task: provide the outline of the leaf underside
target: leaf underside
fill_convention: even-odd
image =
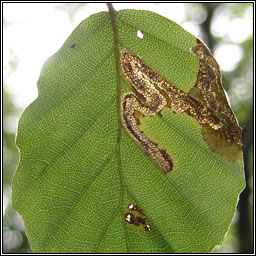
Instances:
[[[80,253],[126,253],[174,253],[211,252],[212,248],[221,243],[234,215],[239,194],[245,186],[242,156],[234,163],[210,151],[202,137],[200,124],[185,113],[179,115],[166,108],[161,112],[162,116],[142,117],[140,126],[149,137],[157,141],[159,147],[166,148],[170,151],[175,167],[171,173],[164,174],[157,166],[137,145],[120,124],[120,118],[116,92],[117,85],[116,64],[113,40],[113,31],[109,14],[104,11],[91,16],[80,24],[73,32],[58,52],[49,58],[44,65],[38,81],[39,96],[24,112],[19,122],[17,142],[20,152],[20,162],[13,179],[12,192],[13,208],[23,216],[27,235],[33,252]],[[198,59],[188,51],[196,44],[196,38],[174,23],[152,12],[133,10],[116,11],[116,24],[118,32],[119,50],[126,48],[138,55],[161,75],[187,93],[196,82],[198,70]],[[141,208],[152,229],[149,233],[141,226],[131,225],[123,220],[129,204],[136,204]],[[121,94],[132,91],[123,74],[120,83]],[[143,39],[137,38],[136,34],[139,29],[143,32]]]

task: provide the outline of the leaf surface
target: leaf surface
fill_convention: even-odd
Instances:
[[[234,215],[239,194],[245,186],[242,154],[235,162],[231,162],[210,150],[203,139],[200,126],[197,121],[186,114],[177,114],[167,107],[162,110],[161,115],[140,117],[140,129],[153,141],[157,141],[159,148],[166,148],[171,155],[174,163],[174,169],[166,175],[159,168],[138,146],[121,125],[120,120],[120,96],[126,92],[131,92],[131,87],[122,73],[120,83],[120,95],[117,95],[117,78],[112,26],[109,14],[104,11],[91,16],[80,24],[73,32],[58,52],[48,59],[42,69],[38,83],[39,96],[24,112],[19,123],[17,142],[20,152],[20,162],[13,179],[12,190],[13,208],[22,215],[30,245],[34,252],[79,253],[105,252],[112,253],[173,253],[210,252],[214,246],[221,243]],[[126,48],[139,56],[157,72],[166,79],[187,93],[196,83],[199,68],[198,59],[189,51],[196,43],[196,38],[171,21],[151,12],[134,10],[116,11],[116,24],[118,32],[119,49]],[[152,229],[149,233],[142,226],[136,226],[128,223],[123,219],[129,204],[138,205],[146,216],[147,222]],[[143,32],[143,39],[137,38],[136,34],[139,29]]]

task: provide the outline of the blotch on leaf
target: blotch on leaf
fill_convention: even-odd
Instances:
[[[123,125],[131,136],[144,151],[159,167],[165,174],[173,169],[173,163],[170,156],[166,150],[159,148],[157,143],[150,140],[138,127],[140,116],[153,116],[161,112],[163,108],[168,107],[176,114],[186,113],[197,121],[201,125],[203,138],[211,151],[224,157],[233,163],[242,156],[242,147],[241,138],[242,132],[237,120],[230,107],[221,83],[221,73],[218,64],[206,46],[198,39],[196,45],[190,49],[191,54],[195,55],[198,61],[199,66],[196,83],[187,94],[175,85],[164,78],[150,67],[139,57],[131,53],[126,49],[122,49],[121,56],[121,66],[124,74],[131,86],[134,93],[128,93],[123,95],[122,102],[122,121]]]
[[[146,214],[143,213],[141,208],[138,205],[134,204],[129,204],[127,207],[127,208],[129,211],[124,214],[124,219],[128,224],[133,225],[138,227],[140,226],[144,227],[144,230],[148,232],[150,232],[152,228],[151,229],[151,225],[147,223]]]

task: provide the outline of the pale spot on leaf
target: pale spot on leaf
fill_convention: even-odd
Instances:
[[[137,30],[136,37],[137,35],[137,38],[142,40],[144,37],[144,35],[142,31],[141,30]]]

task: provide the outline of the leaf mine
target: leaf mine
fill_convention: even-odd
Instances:
[[[129,204],[127,207],[127,208],[129,211],[124,214],[124,219],[128,224],[133,225],[139,227],[139,226],[143,226],[145,231],[150,232],[152,229],[151,225],[147,223],[146,214],[143,213],[141,208],[138,205],[134,204]]]
[[[197,44],[191,49],[191,53],[197,57],[199,62],[199,69],[196,83],[190,91],[186,93],[164,78],[151,68],[139,57],[133,54],[126,49],[122,49],[121,54],[121,64],[123,72],[129,83],[134,93],[127,93],[122,98],[122,123],[130,135],[144,151],[160,168],[165,174],[173,169],[173,163],[166,150],[158,148],[157,144],[149,140],[143,132],[139,128],[139,116],[152,116],[160,112],[163,108],[168,107],[174,112],[180,114],[185,112],[190,116],[197,120],[202,127],[202,135],[208,146],[214,152],[225,157],[230,161],[235,162],[241,154],[241,129],[229,105],[223,88],[221,84],[221,73],[218,64],[209,50],[200,40],[197,40]]]

